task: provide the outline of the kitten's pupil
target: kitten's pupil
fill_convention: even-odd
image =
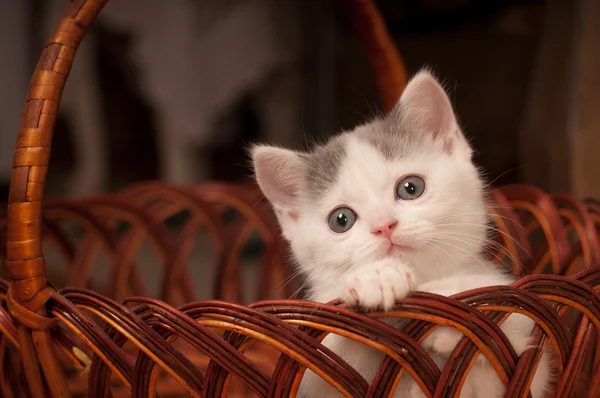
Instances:
[[[337,222],[339,226],[344,227],[347,225],[348,220],[346,216],[341,212],[337,214]]]
[[[409,182],[406,182],[404,186],[407,193],[411,195],[414,195],[416,191],[416,186],[413,184]]]

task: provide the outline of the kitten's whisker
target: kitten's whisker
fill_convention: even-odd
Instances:
[[[454,270],[456,270],[460,269],[460,266],[455,258],[452,256],[444,249],[442,247],[431,244],[430,246],[432,250],[432,251],[436,256],[436,257],[440,258],[440,251],[442,255],[445,255],[445,258],[448,259],[452,260]],[[442,259],[441,258],[441,263],[443,264],[452,266]]]
[[[449,219],[456,219],[458,215],[463,216],[468,216],[472,215],[481,216],[487,218],[492,218],[497,217],[511,222],[524,231],[528,234],[528,232],[524,226],[516,220],[510,217],[505,216],[497,213],[493,215],[489,214],[489,212],[482,213],[478,212],[465,213],[460,211],[460,209],[457,209],[459,213],[455,213],[437,217],[433,219],[434,223],[437,221],[441,221]],[[494,223],[493,220],[490,220],[491,223]]]
[[[477,224],[470,224],[472,225],[481,227],[485,227],[486,229],[497,233],[512,241],[514,243],[522,250],[530,255],[530,254],[526,248],[515,238],[505,232],[494,227],[485,225]],[[463,226],[463,224],[457,223],[448,223],[446,224],[437,224],[436,227],[455,226]],[[484,238],[487,239],[489,238]]]
[[[304,282],[288,299],[294,299],[297,294],[307,285],[307,282]]]
[[[451,244],[451,243],[440,240],[439,243],[441,243],[463,252],[467,254],[467,255],[485,268],[490,269],[490,266],[485,261],[483,262],[469,251],[458,246]]]
[[[515,167],[505,171],[488,183],[483,187],[484,189],[489,187],[490,186],[496,181],[500,178],[509,173],[513,171],[515,171],[523,168],[526,166],[518,166],[516,167]]]
[[[489,239],[484,239],[483,242],[486,243],[486,246],[482,247],[482,250],[492,255],[501,262],[501,259],[494,253],[489,251],[486,247],[488,245],[498,249],[498,252],[505,255],[522,270],[525,269],[521,263],[509,250],[499,243]],[[461,242],[467,241],[476,243],[479,242],[480,238],[476,236],[468,234],[455,233],[453,234],[442,234],[436,235],[444,239],[449,239]],[[468,240],[469,237],[472,240]]]
[[[440,260],[440,264],[448,265],[452,267],[452,265],[455,265],[454,269],[460,269],[460,265],[459,265],[454,257],[450,256],[447,252],[435,245],[430,242],[424,242],[422,246],[432,249],[432,253],[434,253]],[[440,258],[439,254],[437,251],[441,249],[446,256],[445,258],[452,261],[453,264],[448,264],[444,259]]]
[[[484,245],[480,249],[485,250],[485,244],[490,244],[499,249],[504,248],[496,242],[485,238],[482,239],[481,237],[475,235],[456,232],[454,233],[436,234],[436,238],[449,239],[457,241],[462,242],[472,243],[477,245],[482,242]],[[464,248],[460,248],[461,250],[466,251]],[[510,252],[505,254],[510,255]]]
[[[463,233],[455,231],[447,231],[435,234],[435,237],[450,236],[456,236],[472,238],[468,242],[474,244],[477,246],[492,245],[496,247],[500,246],[505,247],[502,243],[497,242],[493,239],[489,237],[484,237],[467,233]],[[518,245],[521,250],[525,251],[525,249],[518,241],[514,244]]]
[[[295,278],[302,274],[301,270],[297,269],[299,270],[294,271],[291,275],[286,278],[273,288],[274,290],[277,289],[275,294],[279,295],[288,284],[292,282]]]
[[[448,234],[465,236],[469,236],[475,239],[481,240],[485,242],[490,243],[494,242],[496,244],[500,245],[500,243],[496,242],[492,239],[486,236],[482,237],[472,234],[462,232],[452,231],[444,231],[435,235],[440,235],[444,233]],[[514,238],[509,235],[503,235],[509,239],[516,244],[519,245],[519,248],[525,251],[526,250],[520,242]],[[499,231],[492,228],[488,229],[501,235],[502,235],[502,231]],[[446,226],[451,226],[450,224],[446,224]]]
[[[501,205],[494,201],[494,202],[486,204],[486,208],[492,208],[505,209],[515,211],[515,212],[520,211],[520,209],[513,206],[507,206]]]

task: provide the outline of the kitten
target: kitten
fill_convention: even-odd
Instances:
[[[351,305],[388,310],[412,290],[431,292],[447,296],[478,287],[511,284],[515,278],[487,260],[483,254],[488,222],[483,182],[472,160],[472,151],[459,126],[450,101],[444,90],[429,72],[423,70],[411,79],[394,110],[387,116],[333,137],[328,143],[306,154],[270,146],[255,146],[251,151],[258,184],[274,209],[284,236],[288,240],[299,267],[307,278],[310,299],[322,303],[338,298]],[[381,353],[359,343],[334,335],[328,335],[323,342],[371,382],[383,358]],[[462,398],[503,397],[505,388],[486,359],[480,356],[468,376],[460,394]],[[441,368],[463,336],[456,329],[445,327],[436,330],[421,344]],[[528,348],[533,320],[515,313],[501,327],[519,355]],[[307,371],[301,384],[299,395],[307,397],[332,397],[341,395],[314,373]],[[534,398],[543,397],[550,380],[550,359],[544,354],[532,383],[531,391]],[[411,377],[405,375],[399,385],[394,396],[419,397],[426,396]]]

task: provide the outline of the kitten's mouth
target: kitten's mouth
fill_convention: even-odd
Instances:
[[[413,249],[409,246],[402,244],[396,243],[388,240],[388,244],[387,253],[389,255],[407,253],[405,252],[409,251]]]

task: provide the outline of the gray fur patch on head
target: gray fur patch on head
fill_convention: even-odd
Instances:
[[[410,135],[400,127],[384,121],[377,121],[355,130],[354,134],[360,140],[368,143],[379,151],[386,159],[391,160],[401,158],[406,156],[409,143],[409,139]],[[389,131],[393,129],[395,131]]]
[[[312,152],[303,155],[307,168],[306,184],[307,196],[313,199],[319,199],[334,185],[338,177],[340,168],[347,156],[345,148],[348,137],[353,136],[380,151],[383,157],[389,160],[398,159],[409,156],[424,140],[410,133],[398,123],[398,118],[388,118],[381,120],[376,120],[368,124],[358,127],[353,131],[340,134],[334,137],[324,145],[317,146]]]
[[[340,168],[347,157],[345,147],[349,137],[355,137],[366,144],[370,145],[379,151],[386,160],[395,160],[405,158],[421,148],[423,144],[427,141],[423,134],[414,134],[403,120],[401,109],[396,109],[389,116],[358,127],[353,131],[340,134],[335,136],[324,145],[316,146],[312,152],[302,155],[307,166],[306,186],[308,198],[319,199],[333,186],[337,179]]]
[[[321,146],[317,146],[314,151],[308,154],[304,155],[308,170],[306,178],[306,187],[308,196],[314,199],[322,197],[331,187],[336,181],[341,165],[346,158],[345,143],[348,133],[344,133],[334,137],[326,144]]]
[[[405,125],[402,119],[401,110],[396,109],[394,112],[384,119],[376,121],[370,124],[357,128],[353,133],[357,138],[369,144],[379,151],[386,160],[396,160],[408,157],[413,153],[421,148],[426,141],[424,135],[416,134],[410,130],[410,127]]]

